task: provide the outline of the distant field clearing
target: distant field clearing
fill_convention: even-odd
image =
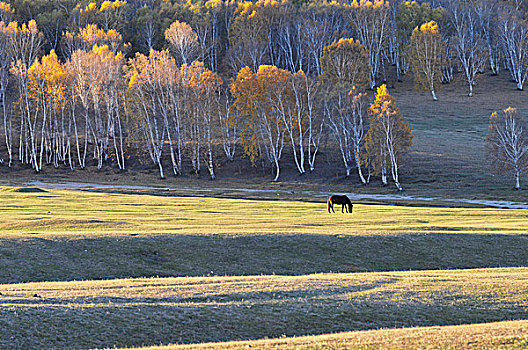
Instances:
[[[385,235],[446,233],[465,234],[528,234],[528,210],[479,209],[369,205],[354,205],[354,214],[328,214],[325,203],[290,201],[273,201],[139,195],[52,190],[23,189],[3,188],[0,192],[2,196],[0,207],[0,237],[15,237],[23,235],[38,235],[42,237],[79,236],[87,237],[121,235],[197,234],[202,235],[220,234],[237,235],[260,234],[296,234]]]
[[[157,196],[144,194],[127,194],[3,187],[0,191],[0,283],[39,281],[84,280],[159,276],[250,275],[301,275],[324,272],[353,272],[526,266],[528,259],[528,210],[481,209],[374,205],[355,204],[353,214],[328,214],[325,203],[294,201],[279,201]]]

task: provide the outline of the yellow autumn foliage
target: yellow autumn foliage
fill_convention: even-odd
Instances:
[[[63,103],[65,88],[66,90],[65,80],[68,73],[60,62],[54,50],[53,50],[47,55],[43,56],[41,60],[37,59],[35,60],[28,70],[30,96],[36,100],[39,98],[49,104],[56,107]]]
[[[95,12],[96,8],[97,8],[97,4],[94,2],[90,2],[85,8],[80,10],[81,15],[82,14],[85,14],[91,12]]]
[[[116,9],[127,4],[127,2],[125,1],[115,0],[117,1],[109,1],[107,0],[102,3],[99,11],[102,12],[109,9]]]
[[[419,30],[421,33],[437,34],[439,33],[439,29],[437,24],[435,21],[431,21],[421,25],[418,29],[418,27],[415,28],[415,32]]]
[[[2,1],[0,3],[0,12],[5,13],[14,14],[14,10],[12,9],[10,4],[6,2]]]
[[[389,6],[389,2],[385,0],[376,0],[372,1],[366,0],[353,0],[350,5],[352,8],[361,9],[376,9]]]

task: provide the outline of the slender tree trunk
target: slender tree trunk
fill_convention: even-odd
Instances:
[[[277,157],[274,157],[274,162],[276,170],[275,179],[274,177],[273,182],[277,182],[279,178],[280,172],[279,159],[278,161]]]
[[[359,156],[360,152],[359,145],[356,144],[355,147],[354,153],[354,157],[358,174],[362,183],[365,184],[367,184],[367,182],[363,174],[362,169],[360,162]]]
[[[387,177],[387,171],[386,156],[384,150],[382,153],[383,160],[381,166],[381,178],[383,186],[388,184]]]
[[[212,143],[210,125],[207,130],[208,146],[208,158],[209,166],[208,166],[210,174],[211,180],[213,180],[216,178],[214,170],[214,165],[213,156]]]
[[[84,149],[82,159],[82,161],[80,165],[81,169],[85,168],[86,164],[86,158],[88,147],[89,127],[89,116],[88,111],[86,108],[85,115],[85,136]]]

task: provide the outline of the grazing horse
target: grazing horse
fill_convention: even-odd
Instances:
[[[335,213],[333,206],[335,204],[341,204],[342,206],[342,213],[343,213],[345,209],[347,213],[352,213],[353,207],[353,205],[350,200],[346,195],[331,195],[328,199],[328,211],[330,214],[330,210]]]

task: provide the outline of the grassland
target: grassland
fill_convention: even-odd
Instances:
[[[524,319],[528,313],[528,248],[528,210],[507,210],[480,208],[415,207],[356,204],[353,214],[327,214],[325,203],[193,197],[178,197],[81,191],[41,190],[34,188],[2,187],[0,193],[0,348],[81,348],[139,346],[163,344],[212,342],[310,335],[369,329],[464,324]],[[497,332],[499,338],[484,338],[485,344],[515,335],[518,327]],[[525,344],[523,338],[515,338],[512,345]]]
[[[528,210],[473,209],[363,205],[355,205],[354,214],[328,214],[324,203],[281,201],[257,201],[226,199],[129,195],[75,191],[20,192],[13,188],[3,188],[0,210],[0,283],[158,276],[247,275],[270,274],[300,275],[323,272],[350,272],[524,266],[528,260]]]
[[[528,312],[528,268],[523,268],[343,274],[325,274],[297,276],[212,277],[134,279],[99,281],[50,282],[0,285],[0,328],[7,331],[0,332],[0,347],[43,348],[78,348],[151,345],[167,343],[224,341],[340,332],[351,330],[489,322],[524,318]]]
[[[528,321],[506,321],[494,323],[436,327],[423,327],[350,332],[316,336],[296,337],[250,341],[246,341],[184,345],[176,345],[145,347],[141,350],[182,350],[223,349],[231,350],[242,349],[294,349],[298,350],[347,349],[357,350],[374,349],[389,349],[393,350],[406,349],[523,349],[528,346]]]
[[[328,214],[325,203],[281,201],[265,201],[186,197],[163,197],[144,195],[127,195],[73,191],[28,192],[6,187],[0,193],[2,200],[0,218],[0,237],[16,237],[35,235],[46,238],[90,236],[118,236],[163,234],[208,235],[310,234],[317,235],[378,235],[421,234],[455,232],[462,234],[528,234],[528,215],[526,210],[471,209],[391,206],[375,205],[355,205],[353,215]]]

